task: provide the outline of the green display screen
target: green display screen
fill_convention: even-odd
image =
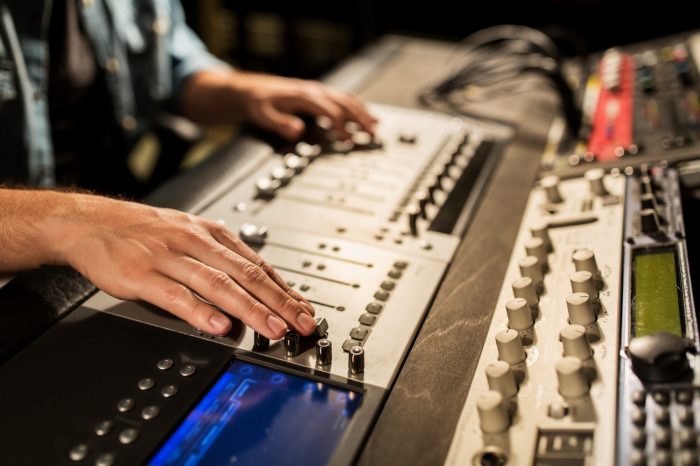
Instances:
[[[679,302],[679,288],[676,270],[676,260],[674,251],[667,250],[662,252],[644,252],[636,254],[634,260],[634,332],[636,336],[643,336],[663,331],[683,336],[683,326],[681,318],[681,310]]]

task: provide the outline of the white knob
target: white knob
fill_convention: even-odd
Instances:
[[[588,294],[592,302],[598,302],[598,291],[591,272],[585,271],[578,271],[571,274],[570,280],[573,293],[578,293],[580,292]]]
[[[591,325],[596,322],[596,315],[592,303],[588,294],[579,292],[569,295],[566,300],[570,324],[574,324],[586,326]]]
[[[542,267],[543,271],[548,270],[548,255],[546,246],[544,242],[541,238],[533,238],[528,240],[525,244],[525,248],[528,256],[533,256],[537,257]]]
[[[534,324],[531,311],[525,299],[521,298],[512,298],[506,304],[506,308],[509,324],[509,328],[519,331],[523,331],[531,328]]]
[[[534,284],[533,280],[528,277],[522,277],[513,281],[512,286],[513,293],[516,298],[522,298],[526,300],[528,304],[531,308],[536,306],[538,302],[538,298]]]
[[[586,336],[586,329],[581,325],[575,324],[566,326],[560,333],[560,340],[563,345],[563,355],[576,357],[584,361],[590,359],[592,355],[591,347]]]
[[[542,286],[543,278],[542,266],[538,258],[534,256],[527,256],[521,260],[520,259],[519,265],[520,271],[522,276],[530,278],[533,282],[536,289],[540,288]]]
[[[497,361],[488,364],[485,370],[489,388],[500,393],[504,399],[509,399],[516,395],[518,391],[516,380],[510,365],[504,361]]]
[[[580,249],[575,252],[572,257],[576,271],[585,271],[590,272],[595,280],[600,280],[600,273],[594,253],[591,249],[586,248]]]
[[[508,414],[502,395],[496,391],[490,390],[480,395],[477,401],[477,408],[479,413],[481,429],[486,433],[499,433],[507,430],[510,425],[510,420]]]
[[[507,329],[509,330],[500,331],[496,336],[496,343],[499,356],[499,359],[513,365],[520,363],[525,360],[526,354],[522,344],[522,342],[517,331],[513,329]]]
[[[586,395],[590,389],[590,384],[584,373],[582,361],[577,357],[567,356],[556,362],[555,368],[557,373],[559,386],[558,390],[561,395],[566,398],[577,398]]]
[[[541,179],[540,184],[544,190],[549,203],[560,203],[564,201],[561,195],[559,190],[559,186],[560,180],[558,176],[553,175],[547,176]]]
[[[551,240],[549,233],[549,225],[545,220],[541,220],[535,222],[530,228],[532,236],[535,238],[539,238],[543,240],[546,246],[548,251],[553,250]]]
[[[585,178],[589,183],[590,190],[593,195],[598,196],[606,196],[608,193],[604,183],[605,170],[601,168],[593,168],[595,169],[590,169],[585,172]]]

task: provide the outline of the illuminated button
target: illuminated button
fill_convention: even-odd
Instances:
[[[125,444],[130,444],[134,442],[138,438],[139,434],[138,430],[134,428],[128,428],[120,432],[118,439],[120,443]]]
[[[559,360],[555,365],[558,381],[558,392],[565,398],[578,398],[587,394],[590,389],[590,383],[586,377],[583,370],[582,361],[575,357],[567,356]]]
[[[518,389],[514,374],[509,364],[504,361],[496,361],[488,364],[485,370],[489,388],[500,393],[506,399],[511,398],[517,394]]]
[[[95,425],[94,433],[99,436],[104,436],[111,432],[113,428],[114,424],[114,422],[110,420],[103,420]]]
[[[513,281],[512,286],[514,297],[525,299],[529,307],[533,308],[537,306],[539,300],[533,280],[528,277],[522,277]]]
[[[146,420],[150,420],[158,416],[160,412],[160,408],[157,406],[153,405],[145,407],[142,411],[141,414],[142,419]]]
[[[161,391],[161,395],[165,398],[169,398],[174,396],[178,394],[179,390],[178,389],[175,385],[166,385]]]
[[[360,327],[356,327],[351,330],[350,335],[353,339],[361,341],[365,339],[367,339],[366,338],[368,334],[368,329]]]
[[[138,383],[138,388],[143,391],[149,390],[155,386],[155,381],[151,378],[143,378],[145,379],[141,379]]]
[[[540,263],[537,257],[533,256],[527,256],[521,260],[520,259],[519,265],[520,271],[522,276],[530,278],[533,282],[537,291],[540,292],[542,287],[543,279],[542,265]]]
[[[114,463],[116,459],[116,455],[113,453],[105,453],[97,457],[95,461],[95,466],[112,466]]]
[[[372,314],[364,313],[366,314],[361,315],[359,319],[359,323],[366,325],[371,326],[376,322],[377,316]]]
[[[560,203],[564,201],[559,190],[559,186],[560,180],[558,176],[551,175],[553,176],[547,176],[541,179],[540,184],[544,191],[548,202],[551,203]]]
[[[560,340],[563,346],[563,355],[576,357],[584,361],[589,359],[592,357],[592,353],[590,345],[586,336],[586,329],[581,325],[574,325],[567,325],[560,333]]]
[[[195,374],[196,372],[196,368],[194,365],[190,364],[186,364],[181,368],[179,372],[181,376],[185,377],[189,377]]]
[[[480,395],[477,401],[477,408],[479,413],[481,430],[485,433],[498,433],[507,430],[510,425],[510,420],[504,402],[503,396],[497,391],[490,390]]]
[[[120,412],[127,412],[131,410],[135,406],[135,402],[134,399],[130,398],[126,398],[121,400],[117,403],[117,410]]]
[[[350,339],[346,340],[345,340],[342,346],[343,351],[348,352],[352,349],[352,347],[356,346],[361,344],[361,342],[356,340]]]
[[[72,448],[69,452],[69,458],[73,461],[82,461],[87,455],[89,451],[88,446],[84,444],[78,444]]]
[[[402,272],[399,270],[392,270],[388,272],[388,276],[391,278],[396,279],[400,278],[402,276]]]
[[[392,281],[383,281],[380,286],[383,290],[390,291],[394,289],[396,284]]]
[[[383,307],[383,305],[379,303],[370,303],[366,306],[365,310],[371,314],[378,314],[382,311]]]
[[[531,311],[525,299],[519,298],[513,298],[506,302],[506,309],[508,320],[508,324],[509,328],[519,331],[524,331],[531,328],[534,324]]]
[[[173,360],[171,359],[166,359],[168,358],[160,360],[157,364],[157,368],[160,370],[167,370],[171,368],[174,364]]]
[[[387,291],[381,290],[374,293],[374,298],[381,301],[385,301],[389,298],[390,294]]]
[[[506,362],[511,365],[517,364],[525,360],[526,354],[522,344],[522,342],[517,331],[512,329],[497,332],[496,338],[496,343],[499,356],[499,359]]]
[[[643,448],[646,446],[647,436],[646,431],[642,429],[633,429],[631,437],[631,441],[632,445],[638,448]]]

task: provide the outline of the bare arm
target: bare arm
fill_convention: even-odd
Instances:
[[[230,329],[231,323],[224,313],[230,314],[269,338],[278,339],[291,327],[306,335],[314,330],[313,309],[309,302],[290,288],[275,271],[237,237],[220,224],[170,209],[163,209],[86,194],[26,190],[0,189],[0,273],[33,268],[46,264],[70,265],[87,277],[98,287],[120,299],[147,301],[180,317],[199,329],[214,334],[226,334]]]
[[[249,121],[290,140],[298,139],[303,133],[305,123],[295,115],[301,113],[313,116],[324,116],[328,118],[339,137],[344,138],[349,137],[345,127],[346,123],[351,121],[357,123],[363,130],[372,133],[376,122],[362,102],[355,96],[332,88],[316,81],[303,80],[232,70],[213,70],[200,72],[190,78],[183,92],[182,99],[183,114],[194,121],[203,124],[219,124],[240,121]]]

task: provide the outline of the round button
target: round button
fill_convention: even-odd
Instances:
[[[69,452],[69,458],[73,461],[82,461],[87,455],[89,451],[87,445],[83,444],[78,444],[72,448]]]
[[[506,362],[511,365],[519,364],[526,359],[526,354],[522,344],[522,342],[517,331],[512,329],[501,331],[496,335],[496,343],[499,356],[499,359]]]
[[[105,453],[96,458],[95,462],[95,466],[112,466],[114,463],[116,459],[116,455],[112,453]]]
[[[489,388],[500,393],[505,399],[509,399],[516,395],[518,391],[516,380],[509,364],[504,361],[497,361],[488,364],[485,370]]]
[[[506,302],[506,310],[508,318],[509,327],[515,330],[522,331],[532,328],[534,324],[531,311],[525,299],[521,298],[513,298]]]
[[[138,438],[139,434],[138,430],[134,428],[127,428],[120,432],[118,439],[120,443],[125,444],[130,444],[134,442]]]
[[[127,412],[131,410],[135,406],[135,402],[134,399],[130,398],[126,398],[121,400],[117,403],[117,410],[120,412]]]
[[[506,408],[504,404],[502,395],[496,391],[490,390],[480,396],[477,401],[477,407],[480,418],[480,423],[482,431],[486,433],[497,433],[505,431],[510,426],[510,420]]]
[[[144,408],[141,413],[141,417],[145,420],[150,420],[158,416],[160,412],[160,408],[158,406],[152,405]]]
[[[567,297],[566,300],[570,323],[584,326],[588,326],[596,322],[596,315],[589,296],[587,293],[577,292]]]
[[[155,386],[155,381],[151,378],[143,378],[145,379],[141,379],[138,383],[138,388],[143,391],[149,390]]]
[[[173,367],[174,363],[172,359],[167,358],[165,359],[161,359],[157,364],[157,368],[160,370],[167,370]]]
[[[179,372],[181,376],[185,377],[189,377],[195,374],[196,372],[196,367],[191,364],[187,364],[182,367],[181,367]]]
[[[178,388],[174,385],[167,385],[161,390],[161,394],[163,397],[168,398],[172,397],[178,394]]]
[[[115,423],[111,420],[104,420],[96,424],[95,429],[95,434],[99,436],[104,436],[111,432]]]
[[[559,384],[559,393],[566,398],[578,398],[587,394],[590,389],[590,384],[583,371],[582,361],[575,357],[567,356],[558,361],[555,366]]]

